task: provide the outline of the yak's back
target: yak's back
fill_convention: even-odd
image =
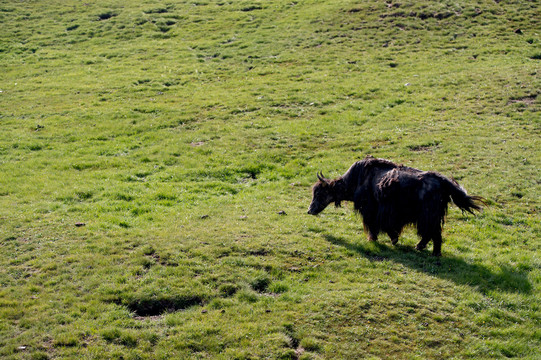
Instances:
[[[362,160],[355,163],[348,171],[346,175],[349,174],[358,179],[361,184],[363,183],[367,186],[370,182],[374,185],[389,171],[398,167],[398,165],[388,160],[376,158],[368,156]]]
[[[366,158],[356,163],[356,164],[362,168],[364,172],[369,173],[373,172],[386,171],[399,167],[400,166],[390,161],[385,159],[375,158],[371,156],[367,156]]]
[[[364,193],[363,198],[367,196],[367,192],[372,194],[376,199],[383,200],[399,200],[418,201],[428,194],[442,191],[442,180],[447,178],[437,172],[425,171],[403,165],[399,165],[388,160],[369,156],[364,159],[354,164],[345,176],[357,178],[359,184]]]
[[[377,196],[382,199],[397,198],[406,196],[410,196],[419,191],[423,186],[423,176],[424,172],[420,170],[408,167],[399,166],[385,172],[380,178],[377,184]]]

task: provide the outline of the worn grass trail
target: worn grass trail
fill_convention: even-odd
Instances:
[[[539,5],[529,1],[382,2],[378,1],[171,1],[161,4],[142,1],[123,2],[111,0],[97,4],[74,1],[0,2],[0,357],[8,359],[74,359],[265,358],[304,359],[364,358],[387,359],[538,358],[541,343],[539,299],[541,295],[540,229],[540,43]],[[414,250],[417,236],[408,229],[394,248],[384,236],[378,243],[366,242],[359,220],[349,207],[327,209],[319,218],[306,215],[317,170],[332,178],[368,154],[455,177],[470,193],[486,197],[490,205],[477,217],[463,215],[452,206],[444,232],[443,256],[440,260]]]

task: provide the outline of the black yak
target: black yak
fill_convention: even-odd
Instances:
[[[362,217],[365,230],[369,240],[376,241],[380,232],[388,233],[393,245],[397,243],[403,228],[409,224],[414,224],[421,239],[415,248],[422,251],[431,239],[433,243],[433,256],[441,256],[442,230],[448,205],[451,200],[463,211],[473,213],[480,210],[485,203],[482,197],[468,195],[454,179],[450,179],[436,172],[428,172],[396,164],[390,161],[369,156],[362,160],[354,163],[344,175],[334,179],[327,179],[321,173],[317,173],[318,181],[313,187],[313,197],[308,213],[316,216],[330,204],[334,202],[337,207],[344,201],[353,201],[355,209]]]

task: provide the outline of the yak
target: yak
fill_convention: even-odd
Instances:
[[[366,158],[353,164],[345,174],[335,179],[326,179],[320,171],[317,175],[318,181],[312,186],[313,197],[307,214],[318,215],[333,201],[338,208],[342,201],[352,201],[355,209],[362,217],[364,227],[370,241],[376,241],[380,232],[388,234],[393,245],[397,244],[399,236],[406,225],[414,224],[421,239],[415,248],[422,251],[432,239],[433,243],[433,256],[441,256],[442,229],[450,200],[464,212],[480,211],[485,202],[481,196],[469,196],[456,180],[448,178],[437,172],[421,170],[396,164],[388,160],[367,156]]]

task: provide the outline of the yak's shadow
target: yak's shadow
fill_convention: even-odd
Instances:
[[[458,257],[446,255],[440,258],[432,257],[428,251],[418,251],[413,248],[399,245],[392,247],[380,242],[372,243],[367,242],[356,244],[351,243],[343,238],[325,234],[324,238],[329,242],[349,249],[372,261],[381,261],[388,260],[402,265],[443,279],[450,280],[457,284],[470,286],[484,294],[492,290],[530,294],[532,286],[527,278],[527,273],[520,271],[509,266],[500,266],[500,271],[493,271],[480,264],[471,264]]]

